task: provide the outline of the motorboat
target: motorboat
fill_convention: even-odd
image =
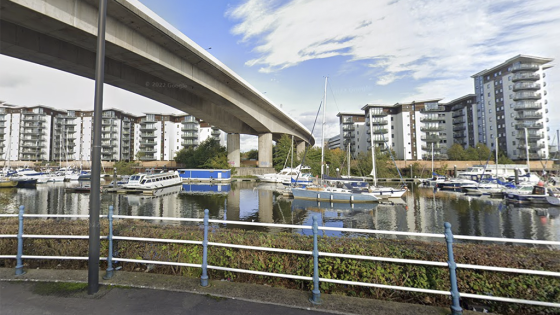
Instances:
[[[283,169],[277,173],[270,173],[261,175],[257,175],[257,178],[261,181],[266,182],[279,183],[283,183],[285,182],[290,183],[291,179],[295,179],[299,177],[304,177],[303,174],[310,174],[310,167],[306,166],[299,165],[294,168],[288,167]]]
[[[126,189],[145,190],[150,190],[173,186],[182,184],[182,180],[179,175],[178,171],[168,171],[170,172],[152,173],[139,173],[131,176],[128,182],[121,187]]]
[[[557,188],[551,187],[546,187],[543,182],[539,182],[538,184],[533,186],[530,193],[528,193],[527,186],[523,186],[523,189],[516,192],[508,192],[505,196],[507,202],[517,203],[522,204],[537,204],[544,205],[553,204],[548,200],[552,199],[550,197],[556,198],[556,199],[560,197],[560,192]]]

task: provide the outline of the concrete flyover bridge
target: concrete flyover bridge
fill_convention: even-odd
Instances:
[[[280,138],[282,134],[294,135],[300,151],[309,140],[314,144],[310,131],[279,109],[241,78],[191,40],[144,7],[124,0],[109,0],[107,10],[105,76],[105,83],[139,94],[195,116],[228,133],[228,157],[233,166],[239,166],[240,134],[258,135],[259,167],[272,167],[272,141]],[[95,65],[98,11],[98,0],[0,0],[0,53],[93,79],[95,75]]]

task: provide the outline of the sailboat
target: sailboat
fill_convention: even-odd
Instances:
[[[368,188],[368,192],[379,198],[401,198],[407,191],[406,187],[402,188],[398,188],[378,186],[377,182],[377,178],[375,156],[375,148],[373,145],[373,136],[372,115],[372,111],[369,107],[368,114],[369,112],[370,130],[370,141],[372,160],[372,170],[370,175],[373,177],[373,184]]]
[[[360,190],[356,189],[350,189],[334,187],[327,185],[323,182],[324,152],[324,137],[325,133],[324,128],[325,123],[326,101],[326,94],[328,78],[325,78],[325,85],[323,101],[323,112],[322,135],[321,144],[322,142],[321,163],[321,185],[316,186],[298,187],[293,187],[291,191],[295,199],[300,199],[321,201],[338,202],[363,203],[372,202],[377,202],[378,198],[374,195],[370,193],[364,193]]]

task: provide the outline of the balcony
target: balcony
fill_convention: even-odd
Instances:
[[[181,134],[181,138],[183,139],[198,138],[198,133],[196,132],[184,132]]]
[[[540,84],[532,83],[515,83],[513,86],[513,91],[515,92],[521,90],[539,90],[540,88]]]
[[[155,156],[152,154],[147,154],[143,156],[139,159],[145,161],[152,160],[156,160]]]
[[[535,112],[534,113],[530,112],[520,112],[522,113],[518,113],[517,117],[514,118],[517,120],[525,120],[542,119],[544,114]]]
[[[464,115],[463,111],[461,110],[457,111],[453,111],[452,114],[452,118],[463,117]]]
[[[384,109],[378,108],[370,108],[369,111],[371,112],[371,116],[374,117],[384,117],[388,115],[387,113],[382,110]]]
[[[513,82],[522,81],[536,81],[540,79],[540,75],[539,74],[529,73],[517,73],[513,75],[512,80]]]
[[[388,123],[388,121],[384,119],[373,119],[371,120],[371,124],[372,126],[381,125],[387,125]],[[370,120],[366,121],[366,126],[370,126],[370,122],[369,121]]]
[[[343,131],[353,131],[355,130],[355,126],[353,124],[351,125],[344,125],[343,127]]]
[[[421,140],[427,142],[438,142],[439,144],[439,141],[447,139],[445,137],[438,135],[424,135],[426,136],[421,136]]]
[[[153,131],[157,130],[156,125],[154,124],[143,124],[140,126],[140,130],[141,132],[144,131]]]
[[[537,110],[542,109],[542,104],[541,102],[529,101],[517,101],[514,106],[514,110]]]
[[[385,137],[374,136],[373,138],[373,142],[378,143],[383,143],[388,141],[385,138]],[[371,137],[368,137],[367,140],[368,143],[371,143]],[[352,145],[355,145],[355,143],[353,140]]]
[[[25,122],[46,122],[46,120],[43,115],[28,115],[24,114],[22,118],[22,121]]]
[[[433,147],[433,150],[438,152],[444,150],[448,149],[442,145],[438,144],[436,146],[436,143]],[[431,153],[432,147],[431,145],[430,145],[423,145],[422,144],[421,149],[425,151],[430,151]]]
[[[464,124],[459,124],[461,125],[454,125],[453,127],[453,131],[455,132],[460,131],[464,131],[466,128]]]
[[[456,139],[461,139],[466,137],[466,135],[464,131],[460,131],[462,132],[456,132],[453,134],[453,138]]]
[[[529,159],[536,160],[547,158],[544,156],[539,155],[541,154],[536,153],[529,153]],[[519,160],[520,159],[526,159],[527,157],[527,156],[526,152],[523,152],[518,155]]]
[[[421,131],[424,132],[436,132],[445,130],[445,126],[441,125],[443,126],[438,125],[434,125],[432,126],[425,126],[420,128]]]
[[[143,138],[155,138],[158,136],[154,133],[140,133],[140,137]]]
[[[211,133],[212,136],[216,137],[220,136],[221,132],[219,129],[213,129]]]
[[[529,131],[527,135],[527,138],[534,141],[544,139],[544,133],[541,132],[541,133],[533,131]],[[526,137],[524,132],[519,132],[516,137],[516,139],[520,140],[524,140]]]
[[[440,112],[445,111],[445,106],[443,106],[437,105],[439,106],[434,106],[426,107],[420,110],[420,113]]]
[[[116,125],[115,120],[109,119],[103,119],[102,122],[102,126],[112,126]]]
[[[467,144],[466,139],[464,138],[459,138],[461,139],[457,138],[459,139],[454,139],[454,143],[457,144],[464,146]]]
[[[453,119],[453,124],[462,124],[466,122],[466,121],[462,116],[461,118],[457,118]]]
[[[511,69],[512,72],[527,71],[535,71],[539,70],[539,65],[537,64],[531,63],[527,64],[525,63],[521,63],[519,64],[513,65]]]
[[[388,129],[382,128],[372,128],[374,129],[370,132],[373,134],[386,134],[388,133]]]
[[[193,146],[197,146],[198,144],[198,140],[184,140],[186,141],[182,141],[181,144],[184,147]]]
[[[37,129],[34,129],[24,128],[21,133],[21,134],[28,135],[26,134],[35,135],[45,135],[45,132],[41,130]]]
[[[194,123],[183,123],[182,131],[198,131],[199,127],[198,124]]]
[[[347,124],[352,124],[354,123],[353,118],[354,117],[343,117],[342,122],[342,123]]]
[[[185,124],[186,123],[196,123],[197,121],[195,117],[193,116],[188,116],[184,118],[181,123]]]
[[[154,148],[150,148],[146,147],[144,149],[141,145],[139,151],[147,154],[148,153],[152,153],[152,154],[157,152],[158,151]]]
[[[438,122],[444,119],[443,117],[439,117],[438,115],[425,115],[427,116],[420,117],[420,122]]]
[[[540,93],[530,92],[516,92],[513,97],[514,101],[529,100],[537,100],[541,98],[541,94]]]
[[[525,128],[530,129],[540,129],[544,128],[543,124],[542,123],[526,122],[525,123],[521,123],[515,124],[515,129],[520,130]]]
[[[343,138],[354,138],[355,133],[354,135],[354,133],[350,131],[351,132],[344,132],[343,134]]]

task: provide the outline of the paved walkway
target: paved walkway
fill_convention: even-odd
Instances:
[[[134,314],[259,314],[274,315],[327,314],[380,314],[387,315],[408,314],[412,315],[437,314],[450,314],[449,308],[445,308],[321,294],[322,303],[318,305],[311,304],[308,299],[310,293],[266,286],[222,281],[210,281],[210,287],[199,287],[199,279],[137,272],[116,272],[112,280],[100,280],[100,291],[93,295],[87,295],[87,289],[68,290],[68,285],[55,284],[54,282],[72,283],[87,283],[87,270],[29,270],[23,276],[15,276],[12,268],[0,268],[0,311],[1,315],[22,314],[117,314],[121,315]],[[466,310],[463,314],[476,314]]]

